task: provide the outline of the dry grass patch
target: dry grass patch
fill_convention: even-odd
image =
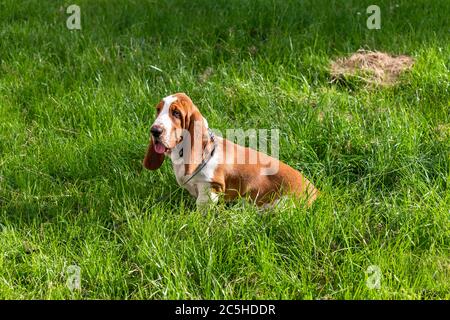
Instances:
[[[439,141],[445,141],[449,139],[450,137],[450,124],[439,124],[435,129],[436,134]]]
[[[395,84],[397,81],[399,76],[403,71],[411,69],[414,62],[414,59],[406,55],[394,56],[381,52],[368,51],[361,49],[349,57],[336,59],[338,60],[331,62],[331,74],[333,83],[334,82],[356,77],[369,84],[372,84],[386,86]]]

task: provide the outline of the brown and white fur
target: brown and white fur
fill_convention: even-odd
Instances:
[[[309,206],[317,197],[318,191],[301,173],[284,163],[270,156],[252,149],[241,146],[223,138],[215,136],[213,142],[208,133],[208,123],[188,96],[183,93],[176,93],[165,98],[156,105],[157,117],[152,126],[149,146],[143,162],[144,167],[150,170],[155,170],[159,168],[167,155],[171,158],[177,182],[196,198],[196,202],[198,206],[217,202],[220,194],[224,196],[225,200],[232,200],[241,197],[248,197],[259,206],[270,206],[277,203],[284,195],[291,195],[298,199],[304,199]],[[194,172],[198,167],[205,159],[205,155],[211,155],[211,150],[215,150],[200,171]],[[278,170],[272,174],[264,174],[264,168],[275,166]],[[246,161],[250,159],[256,159],[256,161]]]

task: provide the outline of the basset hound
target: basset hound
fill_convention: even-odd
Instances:
[[[265,207],[274,205],[284,197],[290,195],[298,199],[303,199],[308,206],[317,198],[318,191],[301,173],[284,163],[264,153],[234,143],[226,139],[214,135],[209,128],[206,120],[188,96],[183,93],[177,93],[166,97],[159,102],[156,107],[157,116],[150,130],[151,134],[148,148],[142,165],[149,170],[156,170],[161,166],[166,156],[171,158],[177,182],[196,198],[197,207],[217,202],[219,195],[223,195],[226,201],[235,199],[239,197],[247,197],[259,206]]]

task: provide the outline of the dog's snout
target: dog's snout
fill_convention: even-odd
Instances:
[[[155,125],[151,127],[150,131],[153,136],[157,138],[158,137],[162,134],[163,130],[163,128],[161,126]]]

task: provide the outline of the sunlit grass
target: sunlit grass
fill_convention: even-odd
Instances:
[[[154,299],[158,298],[227,299],[413,299],[450,298],[450,198],[448,186],[450,180],[449,7],[448,1],[376,1],[382,11],[382,30],[366,30],[366,8],[374,1],[95,1],[75,1],[81,7],[82,31],[67,31],[65,7],[70,3],[59,1],[20,2],[9,0],[0,2],[0,298],[7,299]],[[281,140],[280,158],[309,177],[323,193],[312,209],[278,211],[262,215],[250,206],[221,204],[204,216],[196,210],[194,201],[187,192],[179,190],[168,160],[159,172],[144,171],[141,165],[156,104],[162,96],[181,91],[189,94],[213,127],[224,132],[228,128],[279,128]],[[395,87],[370,88],[361,83],[331,84],[328,69],[331,59],[349,54],[361,48],[411,55],[417,62]],[[81,268],[81,290],[69,291],[67,268],[73,264]],[[366,286],[368,266],[379,266],[382,276],[380,290]],[[173,193],[170,198],[155,202],[161,195]]]

